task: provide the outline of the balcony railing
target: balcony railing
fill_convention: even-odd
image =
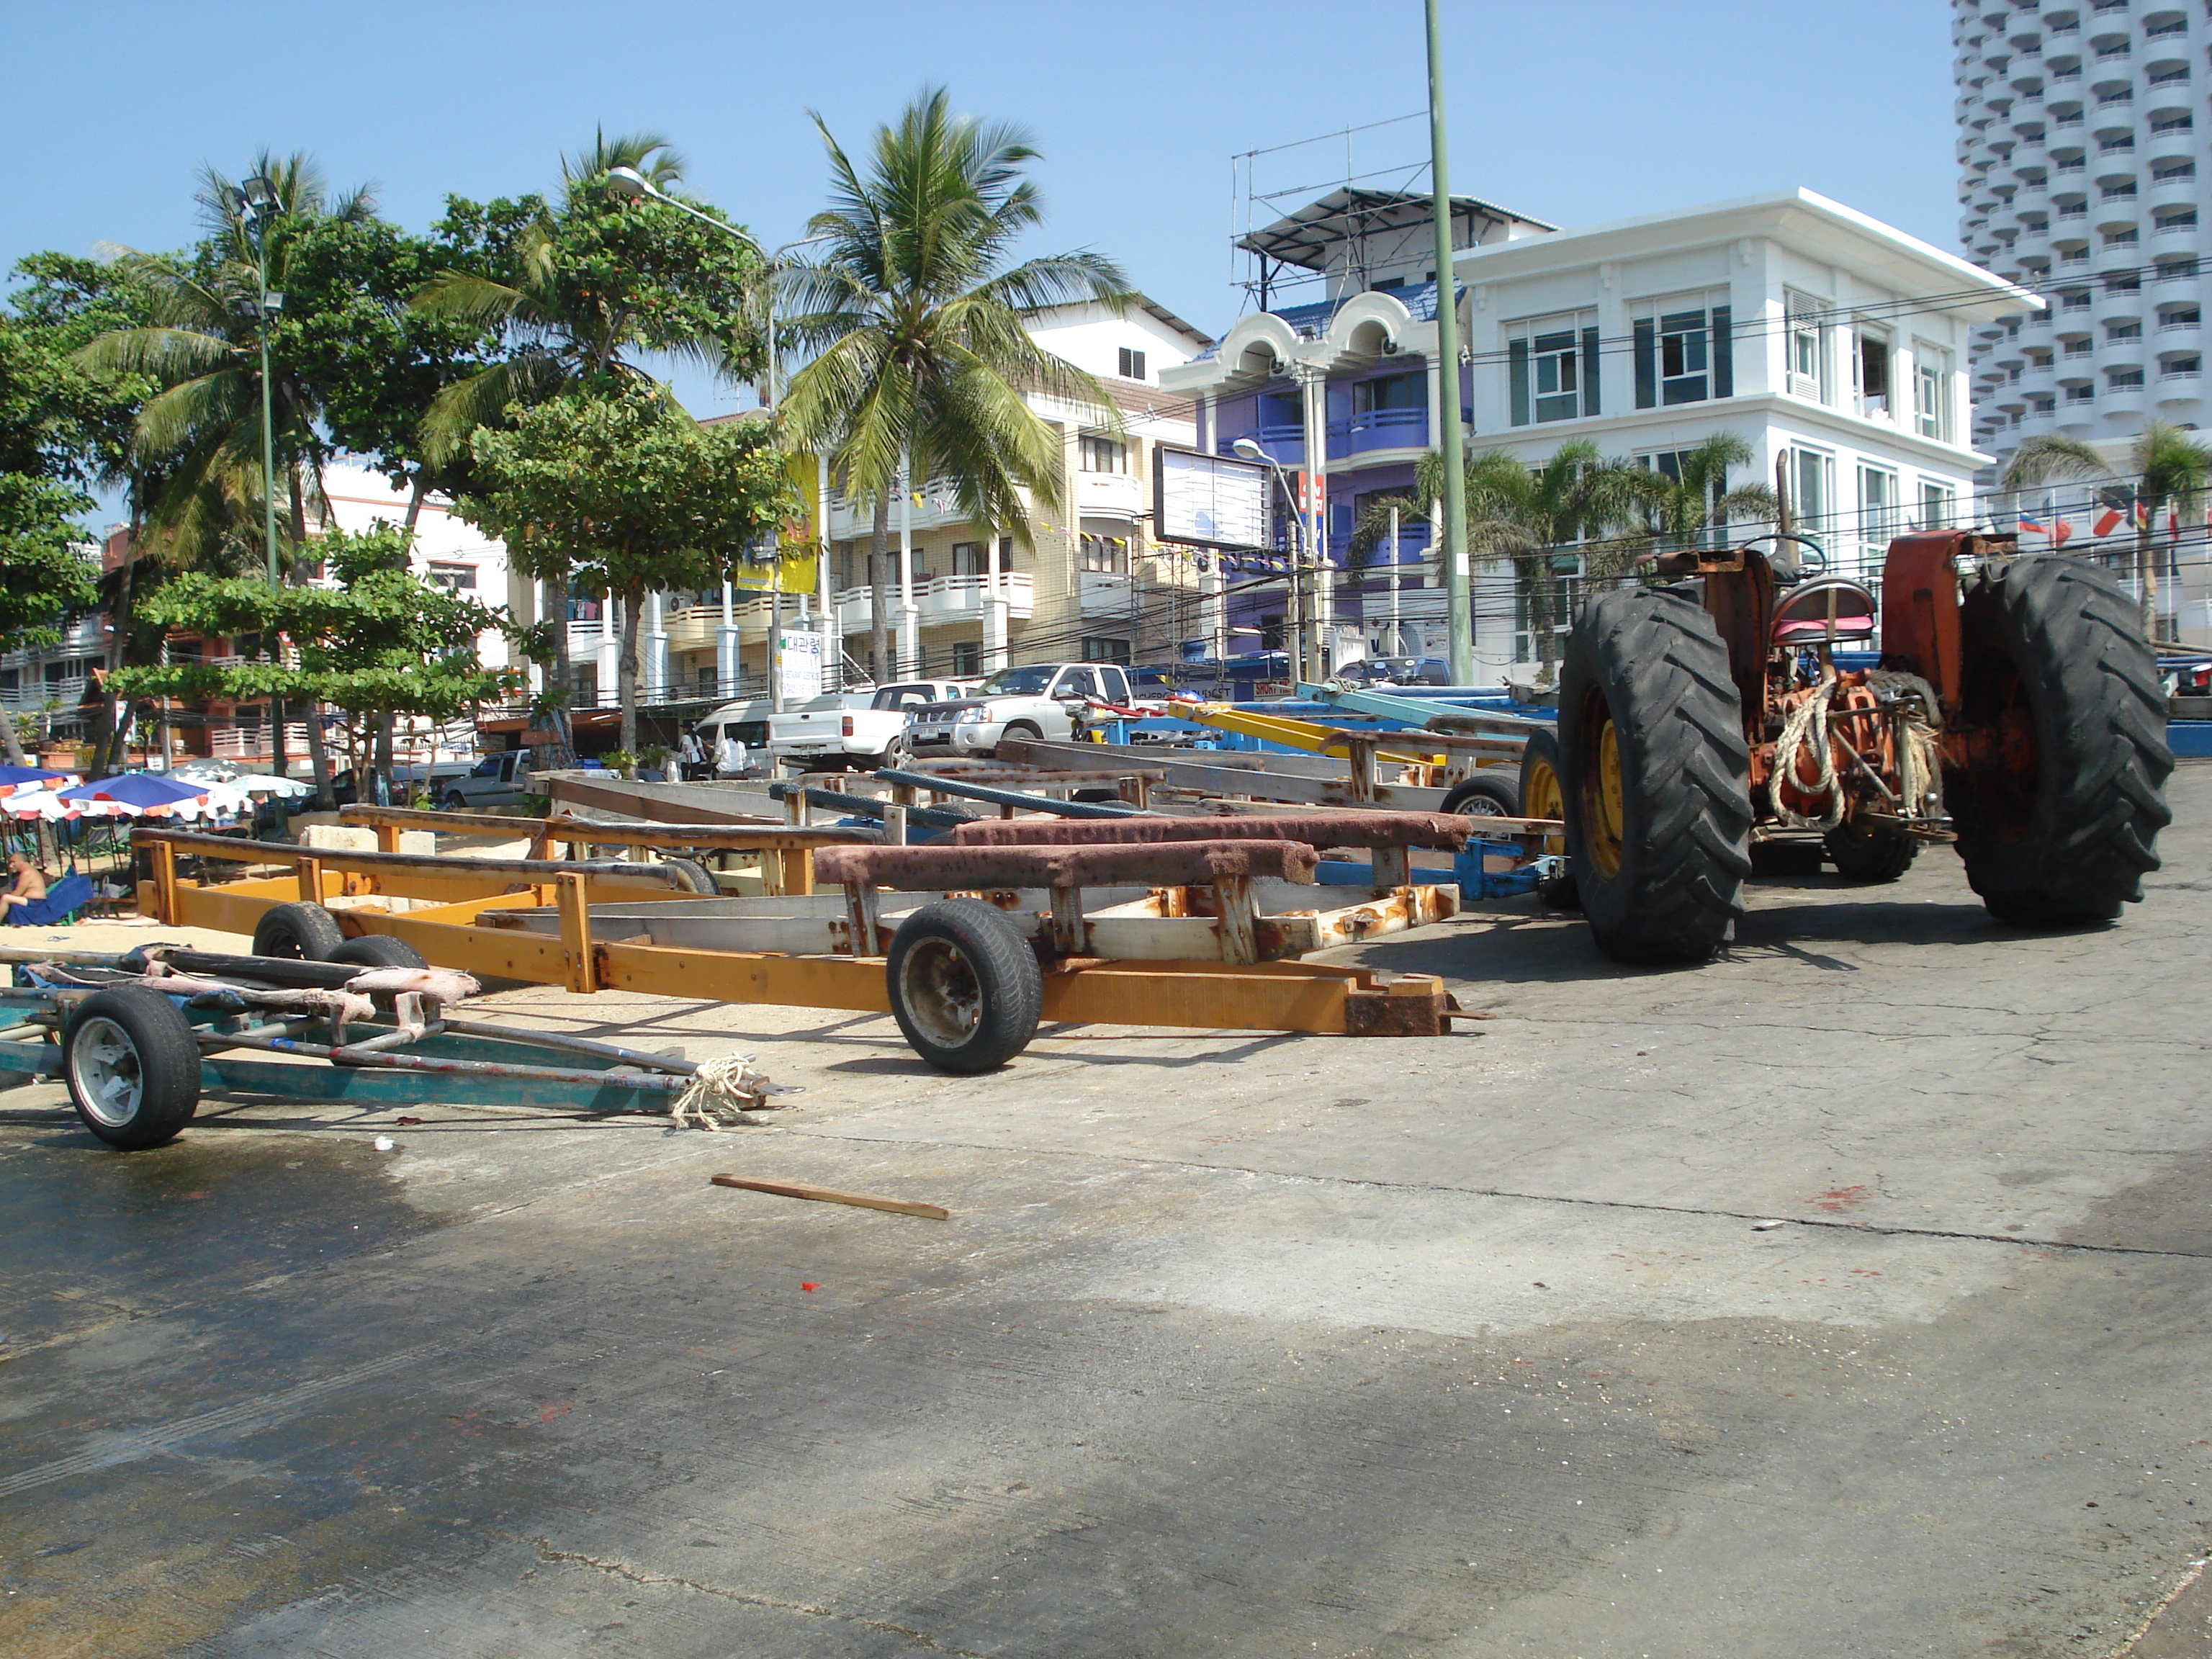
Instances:
[[[1365,410],[1328,423],[1328,453],[1331,459],[1386,449],[1425,447],[1428,442],[1428,417],[1425,407]]]
[[[990,579],[982,575],[955,575],[915,584],[914,597],[921,627],[934,627],[969,621],[981,622],[986,613]],[[872,589],[865,586],[841,590],[833,596],[838,628],[844,633],[860,632],[869,626]],[[1034,611],[1034,578],[1030,573],[1001,573],[1002,595],[1008,602],[1010,620],[1029,621]],[[895,628],[897,623],[899,596],[895,584],[887,592],[890,611],[886,623]]]

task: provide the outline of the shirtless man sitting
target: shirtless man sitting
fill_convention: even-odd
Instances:
[[[8,866],[15,878],[4,894],[0,896],[0,913],[42,902],[47,896],[47,885],[42,871],[35,861],[22,853],[14,853],[8,857]]]

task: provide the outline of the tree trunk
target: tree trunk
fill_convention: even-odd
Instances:
[[[414,479],[409,504],[402,528],[410,536],[416,528],[421,510],[428,489],[426,474],[417,472]]]
[[[307,742],[316,793],[316,805],[322,811],[336,811],[327,744],[323,731],[320,704],[311,702],[306,710]],[[293,573],[295,581],[306,562],[307,532],[303,485],[300,468],[296,462],[289,470],[289,499],[294,544]]]
[[[634,757],[637,753],[638,712],[639,643],[643,592],[641,587],[622,594],[621,643],[617,667],[618,696],[620,707],[620,749]]]
[[[1540,670],[1539,684],[1549,684],[1554,678],[1558,641],[1553,625],[1553,578],[1548,555],[1540,552],[1529,560],[1532,570],[1526,586],[1529,596],[1530,629],[1535,638]]]
[[[869,563],[871,593],[870,624],[871,676],[875,685],[886,684],[894,676],[890,668],[887,611],[889,601],[885,573],[889,531],[889,496],[887,492],[879,495],[873,514]]]
[[[24,766],[28,764],[20,744],[12,717],[4,708],[0,708],[0,756],[4,756],[5,763],[12,766]]]
[[[394,731],[395,717],[389,712],[377,717],[374,741],[372,788],[374,805],[391,805],[393,798]],[[356,769],[356,799],[363,798],[361,787],[362,773]]]
[[[117,600],[111,623],[115,643],[111,656],[111,672],[127,666],[130,636],[133,623],[135,593],[135,569],[143,522],[134,505],[126,549],[126,556],[118,575]],[[112,694],[105,698],[107,727],[101,747],[95,754],[96,775],[110,775],[120,770],[126,746],[125,736],[129,723]]]

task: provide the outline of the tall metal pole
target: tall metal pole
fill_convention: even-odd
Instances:
[[[1425,0],[1431,148],[1432,201],[1437,289],[1435,307],[1441,374],[1438,447],[1444,462],[1444,575],[1449,627],[1449,667],[1453,682],[1463,685],[1474,684],[1473,630],[1468,555],[1463,446],[1460,397],[1460,357],[1449,185],[1438,0]]]

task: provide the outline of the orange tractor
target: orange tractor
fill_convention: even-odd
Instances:
[[[1623,962],[1703,961],[1732,937],[1754,841],[1818,838],[1846,881],[1895,881],[1924,844],[1954,843],[1972,885],[1994,915],[2009,923],[2047,927],[2112,919],[2156,866],[2155,836],[2171,820],[2162,789],[2172,766],[2158,673],[2131,600],[2105,572],[2074,558],[2017,556],[2014,538],[1931,531],[1893,540],[1885,558],[1881,600],[1857,581],[1805,574],[1783,545],[1806,538],[1765,537],[1737,550],[1665,555],[1653,574],[1676,580],[1603,593],[1582,606],[1565,650],[1560,687],[1557,780],[1575,894],[1601,948]],[[1839,669],[1833,653],[1880,635],[1878,667]]]

